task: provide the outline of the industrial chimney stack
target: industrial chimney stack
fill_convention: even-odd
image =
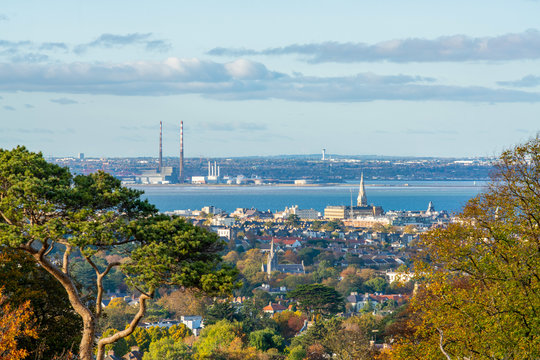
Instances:
[[[160,121],[160,130],[159,147],[159,171],[161,174],[162,170],[162,165],[163,167],[162,160],[162,121]]]
[[[180,183],[184,183],[184,156],[183,135],[183,121],[181,121],[180,128],[180,148],[179,169],[179,175],[178,182]]]

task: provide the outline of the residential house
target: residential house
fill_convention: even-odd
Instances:
[[[274,315],[273,314],[282,312],[288,309],[284,306],[278,303],[274,303],[270,302],[269,305],[268,305],[263,308],[263,312]]]

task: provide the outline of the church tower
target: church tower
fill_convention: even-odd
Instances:
[[[277,269],[278,260],[277,258],[277,254],[274,248],[274,241],[272,238],[271,244],[270,251],[268,255],[266,265],[263,262],[261,269],[262,271],[267,273],[268,276],[271,276],[272,271],[276,271]]]
[[[363,173],[362,171],[360,184],[359,188],[359,192],[357,200],[357,206],[361,206],[363,207],[367,206],[367,196],[366,198],[364,183]]]

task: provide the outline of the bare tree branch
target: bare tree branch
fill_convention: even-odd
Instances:
[[[2,217],[6,222],[7,223],[10,225],[13,225],[12,221],[1,211],[0,210],[0,214]]]
[[[437,328],[438,331],[440,335],[439,347],[444,356],[448,359],[446,360],[452,360],[451,358],[444,349],[443,344],[443,331],[441,329]]]
[[[96,317],[98,318],[100,317],[102,313],[102,309],[103,287],[103,278],[109,273],[112,268],[121,264],[120,262],[111,262],[107,267],[102,273],[98,273],[97,276],[97,287],[96,308]]]
[[[66,248],[64,252],[63,259],[63,263],[62,272],[67,275],[68,275],[69,271],[69,256],[71,252],[72,248],[73,247],[69,244],[65,244]]]
[[[96,359],[99,360],[103,360],[105,354],[104,353],[105,346],[113,343],[122,338],[128,336],[133,333],[133,332],[144,315],[146,310],[146,301],[152,297],[142,293],[139,298],[139,310],[135,315],[133,319],[126,329],[120,331],[109,337],[98,340],[98,349]]]

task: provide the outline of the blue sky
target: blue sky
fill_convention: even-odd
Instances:
[[[184,120],[186,155],[190,157],[295,154],[319,153],[323,147],[331,154],[362,154],[432,156],[494,156],[504,149],[538,134],[540,120],[540,1],[526,0],[502,1],[296,1],[113,1],[7,0],[0,9],[0,148],[11,148],[20,144],[50,156],[71,156],[81,152],[94,157],[127,156],[157,156],[159,121],[164,123],[164,155],[178,155],[179,121]]]

